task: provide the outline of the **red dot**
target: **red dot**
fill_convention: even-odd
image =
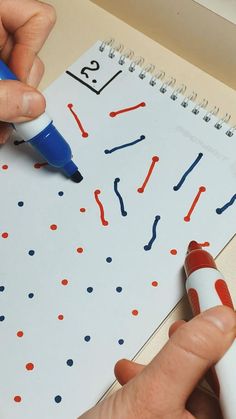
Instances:
[[[2,233],[2,238],[6,239],[7,237],[8,239],[8,234],[9,233],[6,232]]]
[[[63,279],[61,282],[62,285],[64,286],[68,285],[68,280],[67,279]]]
[[[28,371],[32,371],[34,368],[34,364],[32,363],[27,363],[25,367]]]
[[[22,399],[21,396],[18,395],[14,397],[14,401],[18,403],[21,402]]]
[[[23,337],[24,334],[23,331],[18,331],[17,334],[18,337]]]
[[[135,310],[132,310],[132,314],[133,316],[137,316],[139,313],[137,309],[133,309]]]
[[[84,207],[80,208],[80,212],[84,213],[85,211],[86,213],[86,208],[82,208]]]
[[[82,135],[83,138],[87,138],[88,137],[88,133],[87,132],[83,132]]]
[[[172,255],[176,255],[177,254],[177,250],[175,249],[171,249],[170,252]]]
[[[63,320],[64,318],[65,317],[61,314],[58,315],[58,320]]]
[[[111,117],[115,117],[116,116],[116,112],[113,111],[109,113],[110,118]]]
[[[41,164],[39,163],[35,163],[34,166],[34,168],[39,169],[41,166]]]
[[[82,247],[78,247],[77,250],[78,253],[83,253],[83,248]]]
[[[152,161],[156,163],[157,162],[159,161],[159,157],[157,156],[153,156],[152,159]]]
[[[57,230],[57,225],[56,224],[52,224],[51,226],[50,224],[50,229],[53,230]]]
[[[9,169],[8,168],[8,165],[4,164],[6,165],[2,165],[2,169],[5,170]]]
[[[153,287],[157,287],[158,286],[158,282],[157,281],[153,281],[152,284]]]

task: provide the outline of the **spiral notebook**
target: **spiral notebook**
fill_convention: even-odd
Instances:
[[[235,233],[236,189],[236,145],[234,128],[227,125],[226,118],[215,115],[218,109],[205,109],[206,102],[196,101],[195,95],[174,83],[174,79],[166,80],[162,72],[152,73],[152,66],[146,66],[137,59],[132,60],[130,51],[123,54],[105,42],[98,42],[61,75],[45,92],[48,110],[59,130],[71,145],[75,161],[84,177],[80,184],[74,184],[58,171],[48,167],[45,161],[18,137],[2,148],[0,185],[1,195],[1,227],[0,246],[1,258],[0,369],[2,378],[0,386],[0,418],[22,419],[33,418],[74,419],[99,400],[114,380],[113,368],[119,358],[133,358],[182,297],[184,293],[183,261],[188,243],[193,239],[206,246],[215,257]]]

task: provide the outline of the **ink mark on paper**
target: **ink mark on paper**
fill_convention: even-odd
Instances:
[[[118,150],[128,147],[132,146],[144,140],[145,138],[145,136],[143,135],[141,135],[140,138],[137,139],[131,142],[120,145],[115,147],[111,149],[105,149],[104,152],[106,154],[110,154]]]
[[[196,206],[198,201],[199,201],[201,194],[205,192],[206,190],[207,189],[203,186],[199,187],[199,190],[195,198],[194,199],[192,204],[187,214],[184,218],[184,221],[189,222],[191,220],[191,216]]]
[[[73,109],[73,104],[71,103],[70,102],[67,106],[68,108],[72,114],[81,132],[81,134],[83,138],[87,138],[88,136],[88,132],[86,132],[78,116],[74,110]]]
[[[159,161],[159,157],[157,156],[153,156],[152,158],[152,162],[149,169],[145,179],[141,187],[140,187],[136,190],[140,193],[143,193],[147,185],[147,184],[150,179],[152,173],[156,163]]]
[[[230,200],[224,205],[220,208],[218,208],[216,209],[216,213],[220,215],[221,214],[229,207],[233,205],[236,199],[236,194],[234,194]]]
[[[107,220],[105,218],[104,208],[102,203],[101,202],[99,198],[99,196],[101,193],[102,192],[98,189],[94,191],[94,195],[96,202],[98,205],[100,212],[100,216],[101,222],[103,226],[107,226],[109,224]]]
[[[199,153],[197,157],[194,161],[186,171],[181,178],[177,185],[173,187],[174,192],[175,191],[179,190],[185,181],[187,177],[192,171],[198,163],[199,163],[203,156],[203,153]]]
[[[120,208],[122,216],[127,216],[127,212],[124,207],[124,204],[123,199],[119,191],[118,190],[118,183],[120,182],[120,178],[116,178],[114,181],[114,190],[119,200],[120,206]]]
[[[125,108],[123,109],[121,109],[117,111],[113,111],[109,113],[109,116],[113,118],[120,114],[135,110],[141,107],[145,107],[146,105],[145,101],[140,103],[134,106]]]
[[[156,231],[157,229],[157,225],[159,221],[162,218],[158,215],[156,215],[154,220],[152,228],[152,236],[150,240],[147,245],[144,246],[144,250],[147,251],[151,250],[153,244],[156,239],[157,235]]]
[[[110,79],[104,83],[101,87],[96,89],[95,84],[97,86],[99,75],[100,65],[96,60],[92,60],[91,62],[90,60],[90,65],[88,66],[83,67],[79,75],[77,75],[68,70],[66,72],[69,76],[73,78],[85,86],[98,95],[119,75],[123,72],[120,70],[113,75],[112,75]],[[99,72],[97,73],[98,77],[96,79],[94,76],[94,72]],[[92,74],[89,72],[93,72]]]

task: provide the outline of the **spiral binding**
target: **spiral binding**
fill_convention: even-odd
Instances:
[[[124,65],[127,60],[131,61],[127,71],[135,72],[137,67],[142,68],[138,75],[141,80],[150,77],[149,82],[150,86],[155,86],[158,82],[163,81],[163,82],[159,90],[164,95],[171,87],[173,91],[170,96],[173,101],[177,100],[179,95],[183,95],[188,88],[183,84],[182,84],[174,89],[176,83],[176,79],[172,77],[166,80],[165,80],[165,72],[158,69],[156,73],[152,75],[155,69],[155,65],[151,64],[144,66],[145,61],[143,57],[134,57],[134,53],[132,50],[128,49],[123,52],[124,47],[121,43],[116,45],[113,38],[106,41],[104,39],[98,49],[102,52],[108,47],[109,47],[108,57],[112,59],[118,55],[119,56],[118,63],[120,65]],[[206,109],[209,101],[205,98],[199,102],[195,104],[191,111],[194,115],[198,115],[202,109]],[[197,98],[197,93],[193,91],[193,92],[186,96],[184,98],[180,104],[182,107],[187,108],[191,102],[195,102]],[[215,105],[211,110],[207,111],[203,117],[203,120],[207,123],[211,121],[212,117],[216,117],[219,112],[219,108]],[[231,117],[232,116],[227,113],[214,124],[214,128],[218,130],[222,129],[224,125],[228,123]],[[227,130],[224,134],[230,138],[236,135],[236,125],[227,129]]]

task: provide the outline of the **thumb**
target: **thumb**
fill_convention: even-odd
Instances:
[[[17,123],[30,120],[35,118],[45,111],[45,100],[42,94],[34,88],[24,84],[22,82],[13,80],[0,80],[0,121]]]
[[[131,404],[138,402],[138,408],[148,406],[149,410],[160,416],[169,412],[170,406],[172,411],[184,409],[187,400],[199,381],[210,367],[220,359],[230,346],[235,338],[236,334],[236,313],[231,309],[224,306],[220,306],[206,311],[188,322],[179,327],[162,350],[145,369],[125,386],[129,399],[133,399]]]

